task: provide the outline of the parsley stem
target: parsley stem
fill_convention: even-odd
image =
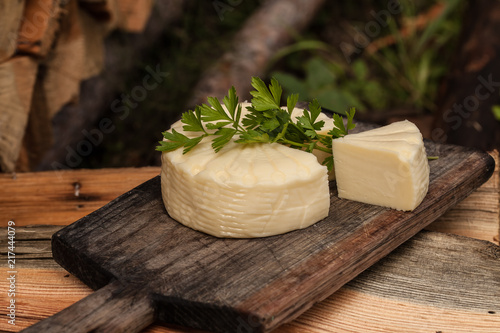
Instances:
[[[293,141],[286,139],[283,138],[283,139],[278,140],[282,143],[285,143],[290,145],[298,147],[302,147],[306,148],[310,146],[310,144],[306,144]],[[315,149],[328,153],[332,153],[331,149],[327,148],[328,147],[319,146],[315,144],[314,149]]]
[[[278,134],[273,142],[275,142],[279,141],[283,138],[286,133],[288,127],[288,123],[285,123],[283,127],[283,130]]]

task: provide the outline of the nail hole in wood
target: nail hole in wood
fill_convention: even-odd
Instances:
[[[75,197],[79,197],[80,193],[81,184],[79,182],[75,182],[73,183],[74,189],[74,193]]]

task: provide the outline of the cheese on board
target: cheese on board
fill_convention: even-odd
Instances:
[[[334,158],[334,165],[339,197],[366,203],[388,207],[399,210],[410,211],[414,209],[421,203],[427,192],[429,183],[429,167],[422,136],[418,128],[409,121],[405,120],[382,127],[360,133],[350,134],[332,141],[332,150]]]
[[[211,138],[204,138],[200,144],[184,155],[182,149],[162,153],[162,164],[161,179],[162,197],[167,211],[172,218],[189,227],[219,237],[227,237],[242,238],[271,236],[310,226],[328,215],[330,200],[327,168],[321,165],[313,154],[279,144],[242,144],[231,142],[216,153],[211,146]],[[171,126],[187,136],[193,135],[181,129],[183,124],[179,121]]]

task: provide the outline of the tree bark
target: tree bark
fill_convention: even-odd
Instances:
[[[211,68],[205,72],[194,90],[194,94],[189,102],[189,107],[206,102],[207,96],[223,97],[231,86],[235,87],[240,97],[250,97],[249,92],[251,88],[251,76],[264,76],[267,65],[275,52],[292,40],[293,32],[297,32],[306,27],[325,0],[277,0],[264,2],[260,8],[249,18],[241,30],[235,37],[232,49],[223,55],[221,59]],[[224,15],[230,15],[229,11]]]

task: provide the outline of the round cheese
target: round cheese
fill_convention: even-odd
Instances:
[[[212,138],[208,137],[186,154],[182,153],[182,148],[171,152],[163,152],[161,177],[162,195],[167,212],[172,218],[189,227],[217,237],[234,237],[239,238],[271,236],[310,226],[328,215],[330,203],[327,168],[321,165],[313,154],[279,144],[239,144],[231,141],[216,154],[211,146]],[[194,135],[182,130],[182,124],[179,120],[172,127],[188,136]]]

